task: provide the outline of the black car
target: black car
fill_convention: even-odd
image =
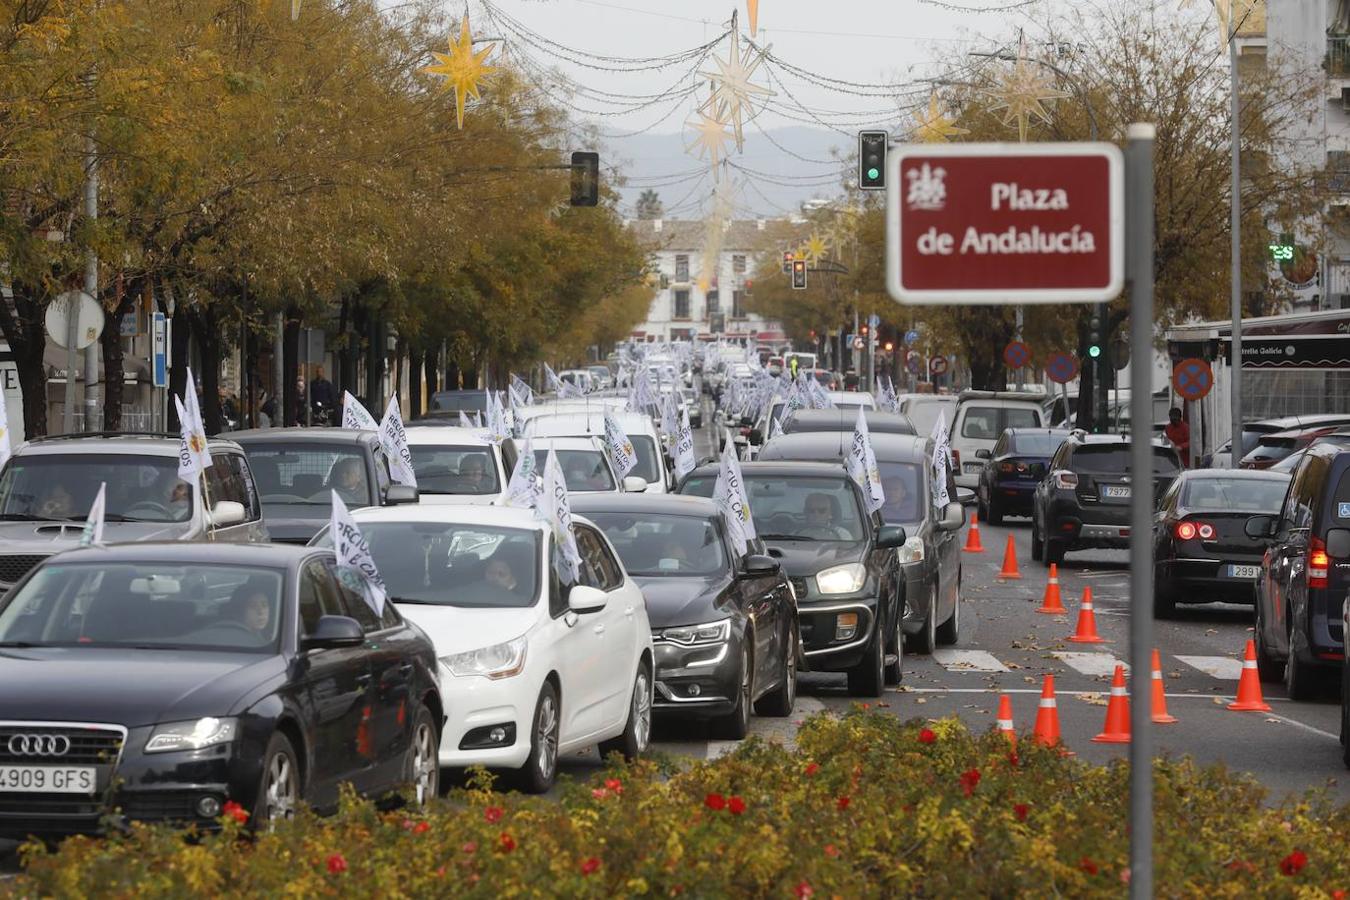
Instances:
[[[1037,485],[1033,499],[1031,557],[1048,565],[1062,562],[1067,551],[1095,548],[1128,549],[1132,541],[1130,521],[1131,509],[1130,438],[1119,435],[1091,435],[1074,430],[1052,457],[1048,473]],[[1156,438],[1152,440],[1153,473],[1149,489],[1154,505],[1181,471],[1180,459],[1172,446]]]
[[[423,798],[437,795],[437,747],[443,718],[432,642],[386,602],[381,616],[338,575],[331,551],[274,545],[146,543],[73,550],[45,560],[0,601],[0,681],[11,687],[0,694],[0,838],[98,832],[103,815],[211,827],[229,801],[248,811],[255,826],[292,814],[301,801],[323,811],[335,807],[340,785],[349,783],[362,793],[381,794],[411,783]]]
[[[866,514],[861,490],[840,464],[793,462],[745,463],[742,467],[755,528],[770,555],[780,559],[796,595],[804,665],[814,671],[847,672],[850,692],[857,696],[880,696],[885,684],[899,682],[903,652],[902,623],[905,606],[904,580],[896,551],[907,539],[903,526],[885,524],[878,513]],[[680,486],[681,493],[712,497],[719,467],[706,464],[694,470]]]
[[[1308,699],[1343,660],[1345,647],[1341,609],[1350,586],[1350,452],[1332,443],[1310,446],[1295,468],[1278,514],[1251,517],[1246,524],[1246,534],[1261,541],[1265,548],[1256,585],[1255,639],[1258,668],[1264,680],[1278,680],[1282,674],[1288,694],[1292,700]]]
[[[950,471],[947,486],[950,500],[945,509],[939,510],[933,505],[932,465],[933,441],[929,438],[888,434],[872,434],[871,441],[886,500],[880,511],[883,521],[904,526],[907,538],[898,552],[904,578],[906,603],[902,626],[911,650],[930,654],[936,645],[956,644],[959,636],[962,560],[959,533],[965,518]],[[839,460],[851,445],[851,433],[842,435],[817,432],[782,435],[767,444],[758,458],[761,462],[776,460]]]
[[[349,508],[417,501],[417,489],[391,483],[387,461],[375,431],[322,427],[296,427],[245,430],[231,433],[230,437],[243,448],[261,497],[264,522],[273,541],[305,545],[331,519],[331,495],[335,489]]]
[[[976,449],[975,458],[985,460],[976,487],[979,519],[993,525],[1000,525],[1005,515],[1031,516],[1035,489],[1045,474],[1053,456],[1070,432],[1066,430],[1038,428],[1010,428],[1003,431],[992,450]]]
[[[1182,473],[1164,494],[1154,518],[1154,613],[1161,619],[1173,614],[1178,603],[1205,603],[1217,601],[1254,603],[1254,585],[1260,572],[1264,543],[1245,534],[1247,520],[1254,514],[1277,514],[1290,481],[1287,475],[1259,471],[1199,469]]]
[[[796,602],[778,560],[759,552],[738,556],[726,533],[724,518],[713,501],[690,496],[618,494],[576,496],[571,510],[585,516],[603,530],[644,595],[652,631],[656,665],[654,709],[660,713],[715,718],[722,737],[742,739],[748,731],[751,705],[759,715],[789,716],[794,708],[799,645]]]

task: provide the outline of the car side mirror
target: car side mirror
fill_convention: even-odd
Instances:
[[[420,495],[419,489],[411,485],[397,484],[392,484],[385,490],[385,504],[390,506],[397,505],[418,503]]]
[[[240,502],[223,500],[215,503],[209,515],[210,527],[219,528],[239,524],[245,521],[246,514],[245,507]]]
[[[907,539],[906,531],[903,526],[890,524],[880,526],[877,533],[876,544],[878,548],[883,549],[898,548],[903,546]]]
[[[625,492],[636,493],[645,492],[648,487],[648,482],[644,478],[637,476],[626,476],[623,480],[623,488]]]
[[[757,446],[761,445],[763,442],[763,434],[761,430],[756,428],[750,431],[748,437],[750,444]]]
[[[362,627],[355,619],[346,616],[332,615],[322,615],[313,632],[304,636],[301,640],[301,650],[312,650],[359,646],[364,643],[365,637]]]
[[[962,487],[957,487],[956,492],[956,502],[962,505],[969,505],[976,502],[976,496],[974,491],[968,488]]]
[[[975,458],[987,460],[992,458],[991,450],[983,449],[977,449],[975,452]]]
[[[1244,533],[1249,537],[1256,540],[1267,540],[1273,537],[1275,532],[1275,517],[1270,515],[1250,516],[1244,524]]]
[[[1344,559],[1350,557],[1350,529],[1342,528],[1332,528],[1327,532],[1326,541],[1326,552],[1331,558]]]
[[[947,504],[942,513],[938,526],[942,531],[954,531],[960,529],[965,523],[965,511],[962,503],[953,501]]]
[[[782,569],[779,561],[767,555],[751,554],[744,557],[743,574],[749,577],[759,577],[777,574]]]
[[[584,614],[596,612],[603,610],[607,603],[607,596],[603,590],[583,585],[573,585],[568,594],[568,606],[571,611],[578,614]]]

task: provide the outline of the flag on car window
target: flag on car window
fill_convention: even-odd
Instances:
[[[607,410],[604,417],[605,443],[607,450],[616,473],[620,478],[625,478],[637,464],[636,455],[632,442],[610,412]]]
[[[342,401],[342,416],[341,427],[349,429],[366,430],[378,430],[379,424],[368,410],[350,392],[344,391]]]
[[[673,446],[676,441],[679,428],[679,409],[681,405],[674,393],[664,395],[661,410],[661,429],[667,446]]]
[[[721,457],[719,473],[713,494],[713,499],[721,509],[738,556],[746,553],[749,541],[755,538],[756,534],[747,493],[731,437],[728,435]]]
[[[680,418],[675,440],[674,455],[675,472],[677,480],[681,480],[693,470],[696,466],[694,451],[694,439],[687,408],[682,408],[680,412]]]
[[[330,516],[330,534],[336,557],[338,577],[348,588],[362,595],[378,616],[382,616],[387,597],[386,587],[363,535],[337,491],[332,491],[332,510]]]
[[[857,419],[850,449],[845,461],[848,472],[863,490],[865,497],[865,505],[869,513],[877,511],[884,505],[885,499],[878,466],[875,457],[863,408],[859,406]]]
[[[942,509],[946,507],[950,501],[947,485],[951,463],[950,441],[945,420],[945,411],[940,411],[931,433],[934,445],[932,462],[933,501],[935,508]]]
[[[573,529],[568,495],[564,477],[555,452],[550,447],[544,467],[542,499],[535,512],[547,523],[554,536],[556,551],[554,558],[555,569],[563,583],[575,583],[578,579],[580,564],[580,556]]]
[[[528,383],[513,373],[510,377],[509,390],[512,407],[525,407],[533,404],[534,400],[533,390]]]
[[[101,482],[99,490],[90,509],[79,543],[80,546],[101,545],[103,541],[106,503],[106,482]]]
[[[525,442],[508,483],[504,502],[506,506],[520,508],[538,508],[542,491],[542,484],[532,444],[532,438],[526,438]]]
[[[406,430],[401,417],[397,395],[390,398],[384,417],[379,426],[379,437],[381,446],[388,460],[390,475],[395,482],[417,488],[417,482],[412,463],[412,455],[407,442]]]
[[[548,365],[544,364],[546,380],[550,390],[554,392],[558,399],[578,398],[582,396],[582,392],[578,386],[571,382],[562,380]]]
[[[212,463],[191,369],[186,370],[186,384],[182,401],[175,395],[175,402],[180,421],[181,440],[180,444],[178,472],[180,479],[194,485],[198,483],[198,479]]]

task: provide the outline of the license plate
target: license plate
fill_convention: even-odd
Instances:
[[[983,469],[983,463],[976,463],[966,462],[963,467],[965,472],[976,474],[981,473]]]
[[[1235,564],[1227,566],[1227,576],[1231,578],[1248,579],[1255,579],[1259,577],[1261,571],[1261,567],[1257,565],[1236,565]]]
[[[0,770],[0,792],[93,794],[96,788],[96,767],[1,765]]]
[[[1131,495],[1130,487],[1126,486],[1106,485],[1101,488],[1103,498],[1118,499],[1128,499]]]

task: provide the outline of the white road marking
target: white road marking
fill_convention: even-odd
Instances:
[[[1213,677],[1220,680],[1239,681],[1242,670],[1242,661],[1228,657],[1216,656],[1186,656],[1178,655],[1176,659]]]
[[[935,649],[932,654],[933,659],[949,671],[991,673],[1007,672],[1011,670],[989,652],[981,650]]]
[[[1107,652],[1070,652],[1054,652],[1052,656],[1082,674],[1095,677],[1100,676],[1112,676],[1117,665],[1124,665],[1127,673],[1130,667]]]
[[[1270,713],[1265,713],[1266,717],[1301,729],[1333,740],[1339,740],[1339,735],[1331,733],[1299,721],[1282,716]],[[1274,699],[1283,699],[1281,698],[1271,698]]]

